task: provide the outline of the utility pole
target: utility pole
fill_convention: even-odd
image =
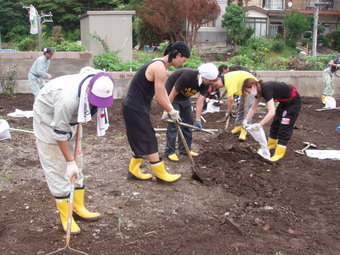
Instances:
[[[41,51],[42,49],[42,25],[47,22],[53,22],[52,16],[53,16],[51,12],[44,14],[41,10],[41,14],[38,13],[38,10],[37,13],[37,18],[38,36],[38,50]],[[22,3],[21,3],[26,10],[30,13],[30,7],[25,5]]]
[[[313,33],[312,50],[312,56],[316,56],[317,50],[317,40],[318,26],[319,10],[319,6],[326,6],[330,4],[327,2],[315,2],[314,12],[314,16]]]

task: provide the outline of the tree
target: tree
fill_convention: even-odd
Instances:
[[[220,12],[220,8],[216,0],[190,0],[186,1],[188,13],[187,14],[188,23],[187,30],[188,35],[187,38],[187,42],[190,48],[191,48],[195,45],[198,31],[202,25],[212,21],[216,20]]]
[[[283,23],[285,30],[285,35],[286,39],[291,40],[300,40],[303,33],[307,31],[310,27],[310,23],[308,19],[306,18],[305,14],[296,12],[290,12],[286,14],[284,18]]]
[[[246,30],[246,24],[245,20],[246,16],[245,12],[242,8],[237,5],[233,4],[229,4],[225,9],[225,13],[223,16],[222,23],[222,27],[226,28],[228,40],[232,41],[234,45],[234,47],[236,47],[237,41],[241,41],[243,37]]]
[[[144,0],[144,6],[139,10],[139,14],[144,22],[153,27],[155,33],[162,35],[168,35],[171,41],[181,40],[187,42],[190,48],[194,46],[199,28],[204,24],[214,20],[218,17],[220,10],[216,0]],[[185,27],[186,19],[187,21],[187,27]]]
[[[183,27],[185,23],[186,14],[185,1],[181,0],[144,0],[144,6],[139,9],[138,13],[143,21],[153,28],[153,30],[156,34],[163,35],[168,35],[171,41],[175,41],[180,40],[185,41],[185,36],[183,33]]]

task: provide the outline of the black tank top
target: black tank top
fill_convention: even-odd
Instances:
[[[140,112],[149,113],[151,107],[151,103],[155,93],[154,81],[148,81],[146,77],[146,70],[150,64],[156,61],[161,61],[165,64],[163,60],[157,59],[146,64],[139,69],[134,76],[132,80],[126,97],[123,102],[123,105],[129,108]]]

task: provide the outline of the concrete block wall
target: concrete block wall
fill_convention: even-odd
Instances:
[[[31,89],[29,86],[27,78],[30,69],[36,58],[42,55],[42,52],[0,52],[0,65],[8,67],[17,69],[17,74],[18,82],[16,87],[14,91],[16,93],[31,93]],[[55,52],[52,58],[50,63],[49,72],[52,76],[52,78],[68,74],[78,73],[81,68],[85,66],[92,66],[92,52]]]
[[[259,79],[266,81],[274,80],[275,81],[280,81],[294,85],[302,96],[310,97],[319,96],[322,94],[324,86],[322,79],[322,71],[257,71]],[[92,54],[89,52],[56,52],[51,61],[49,72],[53,77],[57,77],[63,75],[79,73],[80,69],[86,66],[92,66]],[[4,66],[15,66],[18,71],[18,83],[15,89],[15,93],[32,93],[27,80],[27,75],[31,66],[36,58],[43,53],[37,52],[0,52],[0,64]],[[122,98],[126,96],[129,85],[135,73],[136,72],[110,72],[115,81],[115,98]],[[340,78],[334,78],[335,90],[335,96],[340,96]]]

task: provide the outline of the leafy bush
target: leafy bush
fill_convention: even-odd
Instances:
[[[285,44],[289,47],[294,48],[296,48],[297,44],[297,41],[294,39],[288,39],[290,40],[286,40]]]
[[[340,48],[340,30],[336,30],[332,31],[332,36],[337,48]]]
[[[2,93],[9,97],[12,96],[13,96],[15,86],[17,82],[17,68],[14,66],[10,66],[6,67],[0,66],[0,93]]]
[[[17,49],[20,51],[33,51],[37,50],[38,46],[38,42],[37,40],[30,37],[26,37],[20,41],[17,45]]]
[[[55,46],[54,45],[54,50],[57,51],[73,51],[77,52],[81,51],[85,51],[87,50],[85,46],[80,45],[76,42],[64,41],[59,44]]]
[[[244,55],[238,55],[233,57],[232,57],[230,62],[231,62],[232,65],[240,65],[250,68],[254,65],[254,61],[248,57]]]
[[[271,48],[272,44],[272,40],[269,40],[263,37],[252,37],[246,42],[246,46],[252,48],[250,49],[256,50],[262,48]]]
[[[267,62],[267,66],[270,67],[270,70],[287,70],[287,64],[291,61],[289,60],[291,59],[280,56],[274,56],[276,57],[271,57]]]
[[[285,46],[284,42],[281,40],[274,40],[274,41],[272,45],[271,50],[276,53],[278,53],[282,52]]]

